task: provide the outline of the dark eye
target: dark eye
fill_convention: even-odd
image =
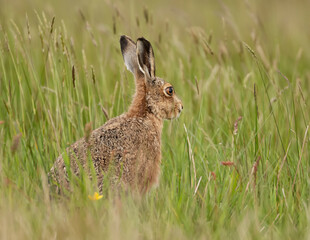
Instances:
[[[171,87],[167,87],[165,90],[165,92],[168,96],[172,96],[174,92],[174,91],[173,87],[169,86]]]

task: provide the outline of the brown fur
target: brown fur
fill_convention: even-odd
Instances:
[[[92,132],[88,138],[82,138],[67,149],[67,154],[70,160],[70,167],[72,172],[78,176],[82,167],[91,176],[88,164],[90,158],[96,173],[99,190],[102,191],[102,185],[103,179],[108,171],[113,165],[113,173],[110,177],[111,184],[115,186],[122,186],[126,188],[136,189],[139,193],[144,193],[148,191],[150,187],[157,184],[159,179],[161,159],[161,135],[163,123],[163,119],[170,119],[178,117],[183,107],[181,102],[174,93],[171,97],[165,93],[165,88],[172,85],[165,83],[162,79],[155,77],[155,64],[154,54],[151,46],[148,41],[142,38],[138,39],[139,48],[137,49],[136,45],[129,37],[123,36],[120,38],[121,48],[126,66],[135,75],[136,91],[132,103],[129,108],[128,112],[110,120],[105,124]],[[49,175],[58,185],[69,189],[69,184],[67,171],[63,156],[59,156],[51,170]],[[143,57],[141,61],[137,59],[139,54]]]

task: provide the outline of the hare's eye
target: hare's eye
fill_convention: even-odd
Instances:
[[[170,87],[165,88],[165,91],[166,95],[171,96],[173,95],[174,91],[173,87],[170,86]]]

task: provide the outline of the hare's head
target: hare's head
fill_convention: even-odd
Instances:
[[[141,87],[137,87],[137,91],[141,91],[146,102],[145,106],[147,111],[162,119],[170,119],[177,118],[180,114],[183,108],[181,100],[176,95],[173,86],[169,83],[164,81],[162,78],[156,77],[155,72],[155,62],[154,53],[150,42],[143,38],[139,38],[136,43],[126,36],[121,36],[120,40],[121,48],[125,63],[127,67],[134,75],[136,79],[136,84]]]

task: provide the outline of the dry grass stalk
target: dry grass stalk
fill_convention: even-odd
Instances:
[[[198,95],[199,95],[200,91],[199,93],[199,86],[197,78],[197,76],[195,76],[195,79],[196,87]]]
[[[207,40],[203,39],[202,41],[202,45],[205,53],[207,56],[208,53],[212,55],[214,55],[214,53]]]
[[[278,194],[278,188],[280,179],[280,175],[285,162],[287,158],[287,156],[291,143],[291,141],[290,141],[287,148],[286,152],[281,164],[277,177],[277,183],[276,190],[276,194]]]
[[[212,49],[210,45],[212,39],[212,35],[210,34],[208,39],[207,36],[207,35],[203,29],[199,27],[192,27],[188,29],[192,37],[195,44],[198,45],[202,46],[203,52],[204,50],[205,55],[212,54],[210,55],[214,55],[214,51]]]
[[[199,43],[199,37],[197,31],[196,32],[194,28],[190,28],[189,30],[191,35],[193,38],[194,43],[197,44]]]
[[[45,45],[44,42],[43,31],[40,25],[39,28],[39,38],[40,36],[41,50],[43,54],[45,52],[44,45]]]
[[[11,21],[12,26],[15,28],[15,31],[12,31],[16,34],[16,38],[18,36],[21,42],[22,40],[23,42],[23,38],[20,30],[16,23],[12,20]]]
[[[245,48],[247,48],[247,49],[252,55],[255,59],[257,59],[256,55],[254,51],[254,49],[253,51],[251,47],[250,49],[250,46],[244,42],[242,42]]]
[[[234,128],[233,135],[237,135],[238,133],[238,122],[242,120],[242,116],[239,116],[237,120],[236,120],[234,124]]]
[[[203,197],[204,199],[207,192],[208,186],[211,180],[211,176],[213,176],[212,171],[211,174],[209,174],[208,180],[204,189],[204,193]]]
[[[277,72],[285,79],[288,84],[289,87],[290,83],[290,82],[286,76],[278,69],[277,68]]]
[[[189,150],[189,155],[191,162],[192,160],[194,175],[194,185],[196,189],[196,170],[194,157],[192,151],[192,149],[188,134],[187,128],[186,127],[184,123],[183,125],[186,133],[188,146]]]
[[[292,188],[293,190],[296,180],[296,179],[299,169],[300,166],[303,153],[306,140],[308,131],[309,129],[309,125],[308,125],[305,132],[304,136],[303,143],[300,156],[299,159],[296,171],[294,178],[293,185],[292,183]]]
[[[267,69],[270,69],[270,63],[263,50],[262,46],[259,43],[256,47],[257,53],[259,54],[260,58],[262,61],[264,65]]]
[[[258,166],[261,159],[261,155],[260,157],[259,155],[256,161],[253,166],[253,174],[254,178],[253,187],[254,189],[256,185],[257,174]]]
[[[203,176],[201,176],[198,181],[198,183],[196,187],[194,192],[194,196],[195,196],[198,190],[202,177]]]
[[[103,112],[107,120],[109,120],[110,119],[107,111],[104,107],[100,104],[102,112]]]
[[[252,177],[254,177],[253,186],[254,190],[255,189],[256,183],[256,179],[258,167],[259,161],[260,163],[261,156],[258,156],[256,160],[253,165],[250,176],[248,183],[246,187],[246,192],[248,191]]]
[[[298,79],[297,83],[299,91],[301,95],[303,101],[306,106],[307,106],[307,105],[304,95],[302,91],[302,89],[300,85],[300,79]]]
[[[228,49],[224,41],[220,41],[219,46],[219,51],[220,55],[219,53],[220,60],[222,60],[222,62],[225,62],[229,55]]]
[[[86,56],[85,51],[86,50],[82,49],[82,54],[83,62],[83,66],[86,77],[87,79],[88,75],[87,77],[88,73],[87,66],[88,65]]]

